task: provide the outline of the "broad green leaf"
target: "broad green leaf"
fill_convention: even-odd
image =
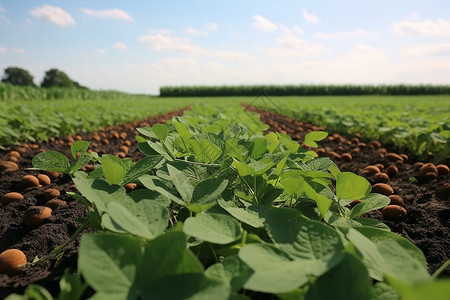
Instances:
[[[241,260],[252,269],[254,273],[250,277],[244,285],[244,288],[256,291],[268,293],[283,293],[291,291],[303,285],[308,282],[313,266],[316,262],[311,260],[292,260],[287,254],[275,247],[269,244],[248,244],[239,251],[238,255]]]
[[[279,143],[279,142],[278,138],[276,134],[272,132],[267,133],[264,137],[267,141],[267,151],[270,153],[274,152],[278,147]]]
[[[399,296],[398,295],[395,291],[393,287],[384,282],[379,282],[372,286],[372,288],[373,300],[400,300]]]
[[[450,297],[450,279],[446,278],[415,284],[413,285],[407,284],[391,276],[387,276],[387,280],[399,295],[401,299],[412,300],[432,299],[435,300],[448,300]]]
[[[136,163],[125,175],[119,184],[123,185],[127,183],[131,182],[135,180],[141,176],[152,171],[164,158],[162,156],[156,155],[152,155],[154,156],[148,156],[143,158]]]
[[[151,283],[143,293],[142,299],[192,299],[207,300],[211,299],[224,300],[230,300],[231,291],[228,286],[221,282],[216,281],[207,277],[204,274],[194,273],[192,274],[181,274],[171,275]]]
[[[157,137],[159,139],[164,142],[166,138],[168,135],[168,129],[166,124],[156,124],[152,126],[152,129],[155,134]]]
[[[265,153],[266,153],[268,144],[266,139],[262,138],[255,138],[252,142],[250,146],[249,152],[250,156],[254,159],[258,159],[259,158]]]
[[[345,254],[344,258],[339,264],[323,275],[321,276],[311,285],[306,294],[305,300],[313,300],[332,299],[336,300],[359,299],[371,299],[372,295],[371,290],[372,284],[367,269],[360,260],[349,254]]]
[[[232,165],[237,171],[240,176],[243,177],[250,175],[254,175],[255,174],[255,170],[250,166],[244,162],[236,161],[237,160],[233,161]]]
[[[226,188],[228,184],[228,180],[220,178],[213,178],[204,180],[200,183],[194,188],[191,201],[185,205],[189,210],[198,213],[207,209],[217,204],[217,200],[220,199],[222,193]]]
[[[388,231],[383,228],[377,228],[365,226],[363,227],[355,228],[358,232],[362,233],[365,237],[369,238],[371,241],[376,243],[380,241],[389,240],[394,242],[398,244],[412,256],[422,263],[423,266],[426,267],[427,263],[426,259],[422,251],[409,240],[405,238],[398,234]]]
[[[185,202],[190,203],[192,198],[193,190],[194,192],[194,187],[184,173],[171,165],[167,165],[167,168],[171,179],[177,190],[180,194],[182,198]]]
[[[237,159],[241,161],[245,160],[248,150],[244,146],[239,144],[237,139],[228,139],[225,143],[225,154],[229,156]]]
[[[256,207],[266,207],[261,205],[256,204],[252,205],[246,209],[238,207],[234,202],[230,201],[226,201],[223,199],[219,199],[218,204],[224,209],[231,215],[240,221],[245,223],[255,228],[259,228],[264,227],[264,222],[263,224],[264,219],[257,213],[259,212],[253,209]]]
[[[151,138],[157,138],[157,137],[152,128],[153,127],[143,127],[141,128],[137,128],[136,130],[143,135]]]
[[[152,239],[161,234],[162,234],[167,227],[169,216],[169,212],[165,206],[155,201],[144,199],[136,203],[133,200],[121,202],[113,202],[108,205],[108,213],[112,221],[126,231],[134,235],[150,239]]]
[[[195,140],[192,138],[188,140],[189,146],[194,154],[198,162],[206,163],[210,163],[216,161],[222,154],[222,149],[207,139]]]
[[[309,198],[315,201],[319,210],[320,216],[324,216],[325,214],[329,209],[332,203],[332,200],[318,192],[312,187],[310,183],[305,180],[303,180],[303,187],[306,194]]]
[[[172,124],[174,125],[176,130],[180,136],[184,139],[189,139],[192,135],[189,131],[186,125],[180,122],[173,122]]]
[[[343,250],[343,245],[339,234],[333,229],[321,222],[310,220],[303,217],[299,211],[288,208],[271,208],[266,217],[265,222],[268,233],[276,246],[288,254],[291,258],[299,258],[313,260],[328,260]]]
[[[106,182],[102,180],[83,179],[79,178],[72,178],[77,188],[84,197],[89,201],[95,205],[100,214],[106,212],[108,204],[113,201],[120,201],[125,198],[126,192],[123,187],[116,185],[110,185]]]
[[[119,184],[122,180],[126,174],[126,170],[124,169],[120,163],[119,163],[109,155],[103,155],[100,160],[102,167],[104,177],[105,177],[109,184]]]
[[[148,242],[145,246],[145,252],[142,263],[139,270],[139,284],[146,289],[152,288],[148,285],[154,285],[152,283],[171,275],[187,273],[203,273],[203,267],[201,263],[193,253],[187,248],[186,237],[181,231],[170,231]]]
[[[141,265],[142,261],[142,249],[140,240],[134,237],[122,235],[103,233],[94,234],[88,233],[82,236],[80,243],[79,249],[78,268],[81,273],[88,284],[98,292],[111,293],[126,294],[135,283],[138,269]]]
[[[393,277],[406,283],[412,284],[430,280],[430,276],[422,261],[413,256],[404,248],[396,242],[390,239],[381,239],[374,242],[356,230],[362,228],[360,227],[349,229],[347,237],[354,245],[363,256],[364,262],[369,271],[370,276],[375,279],[381,281],[383,280],[383,276],[388,275]]]
[[[320,141],[324,139],[328,136],[328,133],[323,131],[312,131],[306,135],[303,143],[308,146],[315,148],[319,147],[318,146],[317,141]]]
[[[378,194],[377,193],[373,194],[371,193],[361,199],[361,203],[360,203],[353,207],[350,213],[350,218],[353,219],[362,215],[370,211],[378,209],[383,207],[389,204],[390,203],[390,199],[384,195]]]
[[[371,187],[370,183],[363,177],[350,172],[340,172],[336,178],[336,195],[339,199],[343,199],[358,200],[363,198],[370,193]]]
[[[61,153],[56,151],[46,151],[38,154],[32,159],[32,163],[33,167],[37,169],[65,173],[70,165],[69,161],[67,157]]]
[[[213,213],[206,213],[204,212],[194,217],[190,217],[185,220],[183,231],[187,234],[208,242],[219,244],[228,244],[240,238],[242,231],[242,227],[238,221],[229,215]]]
[[[90,142],[84,141],[74,141],[70,147],[71,153],[74,159],[77,159],[77,153],[81,153],[83,155],[87,150],[89,148]]]
[[[205,271],[205,275],[210,278],[223,283],[230,287],[233,292],[238,292],[243,286],[253,272],[236,254],[231,256],[225,257],[222,261],[211,266]]]

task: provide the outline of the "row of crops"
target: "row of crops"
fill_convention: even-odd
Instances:
[[[47,141],[49,137],[54,137],[83,132],[91,132],[107,126],[121,124],[169,112],[186,106],[188,102],[182,99],[175,99],[169,102],[162,99],[146,97],[136,97],[97,99],[78,100],[69,98],[49,101],[30,101],[24,100],[18,101],[6,100],[0,101],[0,149],[8,145],[24,142]]]
[[[434,157],[438,160],[444,161],[450,159],[450,97],[445,95],[437,96],[360,96],[346,97],[342,96],[288,97],[270,97],[262,95],[258,97],[221,97],[220,102],[227,103],[247,103],[303,121],[325,126],[331,131],[346,134],[360,133],[364,138],[381,140],[381,142],[395,146],[400,151],[406,151],[421,158]],[[69,97],[51,101],[6,100],[0,97],[0,147],[26,141],[46,140],[50,137],[76,133],[81,131],[88,132],[105,126],[123,123],[171,111],[198,102],[219,102],[215,97],[201,98],[177,97],[173,98],[157,97],[128,97],[122,98],[74,100]],[[28,88],[13,87],[26,93]]]
[[[139,148],[146,156],[136,163],[110,155],[99,156],[95,153],[88,153],[89,142],[79,141],[72,144],[72,162],[60,152],[49,151],[38,154],[33,160],[33,166],[38,169],[67,173],[71,176],[80,194],[71,194],[90,211],[82,226],[94,228],[96,233],[83,234],[80,244],[77,275],[67,274],[61,280],[63,286],[70,282],[71,289],[64,289],[60,298],[82,294],[87,285],[93,288],[96,299],[247,299],[271,294],[283,299],[446,299],[450,293],[450,281],[429,274],[424,254],[408,240],[390,231],[386,225],[377,220],[361,217],[365,213],[385,206],[391,201],[386,196],[371,192],[371,185],[366,179],[350,172],[343,172],[328,158],[318,158],[314,151],[304,149],[288,136],[280,133],[263,133],[269,127],[237,104],[210,102],[200,103],[181,117],[175,117],[167,123],[138,129],[142,136],[138,138]],[[314,148],[328,133],[318,131],[307,134],[303,143]],[[131,182],[137,183],[143,188],[127,193],[123,186]],[[96,166],[94,171],[87,173],[78,170],[91,160]],[[351,209],[346,205],[355,200],[361,201]],[[37,287],[30,287],[29,294]]]
[[[4,101],[32,101],[55,100],[59,99],[82,100],[106,100],[113,99],[136,98],[138,96],[122,92],[105,90],[103,91],[76,88],[61,88],[57,87],[47,88],[41,88],[29,86],[17,86],[5,83],[0,83],[0,103]]]
[[[264,109],[272,110],[295,119],[325,126],[331,131],[346,134],[360,133],[363,137],[380,140],[383,144],[392,145],[399,149],[416,155],[420,158],[426,158],[432,156],[440,160],[450,160],[450,96],[375,96],[353,97],[313,97],[309,98],[295,97],[278,97],[274,99],[263,96],[249,103]]]
[[[214,97],[237,96],[255,96],[261,94],[267,94],[273,96],[326,96],[349,95],[429,95],[450,94],[450,85],[241,85],[239,86],[164,86],[160,88],[160,97]]]

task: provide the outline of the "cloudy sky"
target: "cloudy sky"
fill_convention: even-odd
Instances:
[[[171,0],[165,1],[70,1],[0,0],[0,69],[15,65],[27,69],[34,77],[37,84],[41,82],[45,71],[54,67],[62,70],[79,83],[92,89],[114,89],[128,92],[158,94],[161,85],[224,85],[247,84],[402,84],[450,84],[450,1],[383,1],[231,1],[210,0],[192,1]]]

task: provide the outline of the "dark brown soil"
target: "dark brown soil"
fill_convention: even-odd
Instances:
[[[13,248],[22,250],[26,255],[29,263],[37,256],[41,257],[48,254],[57,246],[67,241],[81,224],[75,220],[86,215],[85,207],[69,197],[66,192],[75,190],[69,177],[64,175],[55,180],[48,186],[22,189],[18,183],[25,174],[39,174],[39,172],[27,170],[31,165],[31,159],[41,150],[55,150],[70,155],[68,144],[74,139],[92,140],[91,149],[100,153],[117,154],[122,151],[121,146],[131,144],[127,156],[136,161],[143,156],[137,149],[134,137],[137,133],[134,128],[160,123],[184,111],[178,111],[170,114],[124,125],[107,128],[96,134],[83,134],[79,136],[54,139],[47,143],[9,147],[7,151],[0,152],[0,161],[9,160],[9,150],[25,150],[18,162],[20,170],[6,173],[0,170],[0,197],[9,192],[20,192],[25,196],[23,200],[0,207],[0,252]],[[429,264],[429,271],[433,272],[450,257],[450,207],[449,196],[441,193],[444,183],[450,182],[450,175],[442,175],[430,180],[426,180],[418,178],[419,170],[412,165],[416,162],[411,156],[407,162],[397,164],[399,174],[391,177],[388,183],[405,201],[407,216],[400,220],[392,221],[384,220],[380,211],[373,212],[369,216],[382,220],[394,231],[409,239],[423,251]],[[26,286],[33,283],[40,284],[48,288],[55,297],[59,289],[58,282],[65,269],[76,270],[78,238],[66,248],[63,256],[58,259],[47,259],[10,277],[0,274],[0,300],[13,292],[22,293]],[[346,137],[330,133],[332,137],[320,143],[320,156],[330,156],[338,165],[342,171],[350,171],[358,173],[366,166],[380,163],[385,167],[395,164],[380,156],[380,147],[370,146],[368,141],[362,138]],[[43,191],[49,188],[55,188],[62,192],[59,198],[67,202],[67,206],[61,206],[53,210],[51,217],[38,227],[31,228],[23,224],[23,217],[26,209],[31,205],[44,205]],[[300,142],[309,130],[325,129],[297,121],[270,112],[260,112],[263,121],[271,125],[271,130],[287,133]],[[345,162],[341,155],[345,153],[351,153],[352,161]],[[448,268],[440,277],[450,276]],[[372,180],[370,176],[365,175],[367,179]],[[30,149],[21,149],[25,146]]]

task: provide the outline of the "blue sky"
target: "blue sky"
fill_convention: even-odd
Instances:
[[[159,87],[165,85],[300,84],[450,84],[450,1],[236,1],[175,1],[78,1],[0,0],[0,69],[15,65],[27,69],[34,77],[36,84],[40,83],[46,70],[53,68],[61,69],[81,84],[93,89],[113,89],[136,93],[158,94]]]

